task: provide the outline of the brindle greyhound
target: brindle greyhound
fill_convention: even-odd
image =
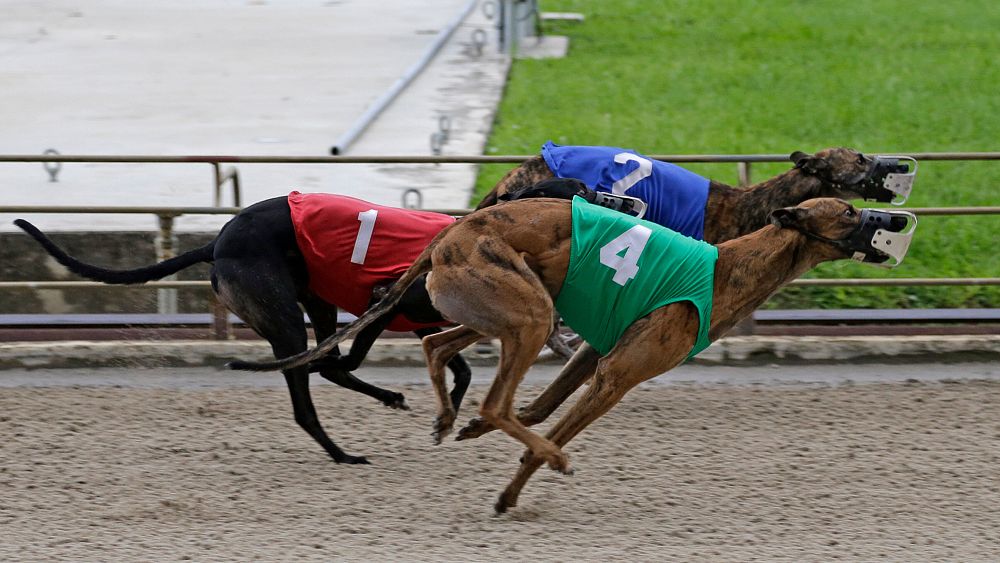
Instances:
[[[898,170],[851,148],[827,148],[810,156],[798,150],[789,156],[795,166],[788,171],[772,178],[744,188],[736,188],[711,179],[705,207],[704,241],[716,244],[745,235],[767,225],[770,211],[796,205],[810,198],[831,197],[846,199],[860,198],[882,202],[891,202],[896,194],[883,186],[887,175]],[[519,198],[531,186],[555,176],[541,155],[530,159],[506,174],[478,205],[477,210],[494,205],[506,197]]]
[[[680,364],[695,344],[700,325],[698,311],[686,300],[663,306],[631,323],[607,355],[601,357],[586,343],[560,375],[570,393],[592,375],[594,381],[582,397],[544,437],[527,429],[512,409],[515,390],[549,335],[555,301],[566,277],[571,255],[572,203],[562,200],[540,199],[511,202],[478,211],[441,232],[379,304],[315,349],[270,365],[238,363],[237,369],[266,369],[301,365],[325,355],[325,349],[350,336],[393,307],[411,283],[429,271],[426,287],[435,306],[444,316],[463,326],[424,338],[423,344],[439,409],[434,428],[438,441],[450,431],[456,415],[448,395],[444,375],[445,361],[483,335],[499,338],[502,345],[498,373],[481,407],[482,418],[528,446],[519,470],[494,507],[500,513],[515,505],[521,488],[543,462],[559,472],[570,473],[569,459],[561,448],[585,427],[611,409],[631,388]],[[859,250],[857,233],[868,221],[847,201],[825,198],[808,200],[797,207],[776,210],[770,214],[772,224],[746,236],[719,245],[714,271],[708,339],[714,342],[781,287],[822,262],[862,255],[866,261],[879,262],[889,257],[870,245]],[[888,231],[900,231],[905,226],[894,219],[879,224]]]

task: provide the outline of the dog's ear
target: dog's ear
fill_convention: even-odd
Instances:
[[[798,224],[803,215],[803,210],[796,207],[789,207],[775,210],[770,213],[769,218],[771,224],[780,228],[793,227]]]
[[[817,174],[822,171],[829,169],[829,163],[822,158],[806,154],[800,151],[796,151],[790,155],[790,159],[795,163],[795,168],[801,169],[808,174],[813,175]]]

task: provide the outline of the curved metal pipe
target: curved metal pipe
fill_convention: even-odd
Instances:
[[[453,19],[438,35],[419,60],[409,67],[403,75],[367,109],[349,129],[341,135],[330,149],[330,155],[341,155],[347,148],[394,100],[430,62],[473,8],[478,0],[469,0],[458,16]]]

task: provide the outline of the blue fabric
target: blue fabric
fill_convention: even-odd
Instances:
[[[676,165],[646,158],[632,150],[600,146],[560,146],[549,141],[542,146],[542,155],[549,167],[558,178],[578,178],[590,188],[600,192],[631,196],[646,202],[648,208],[644,218],[695,239],[704,240],[704,213],[708,195],[709,180]],[[630,174],[643,175],[642,164],[630,154],[651,163],[650,173],[622,191],[615,189],[615,184],[626,179]]]

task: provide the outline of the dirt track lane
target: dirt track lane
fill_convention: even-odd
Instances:
[[[567,448],[577,472],[570,478],[542,469],[523,491],[519,507],[500,517],[492,515],[492,502],[514,472],[520,448],[498,433],[474,441],[431,446],[432,399],[426,385],[405,389],[414,412],[390,411],[330,385],[313,386],[317,407],[328,430],[349,453],[368,455],[373,466],[336,466],[292,421],[284,388],[171,389],[101,388],[0,388],[0,560],[247,560],[251,559],[598,560],[611,558],[707,560],[802,559],[989,560],[1000,556],[1000,382],[957,382],[820,386],[682,386],[640,388]],[[477,400],[485,391],[480,385],[469,393]]]

